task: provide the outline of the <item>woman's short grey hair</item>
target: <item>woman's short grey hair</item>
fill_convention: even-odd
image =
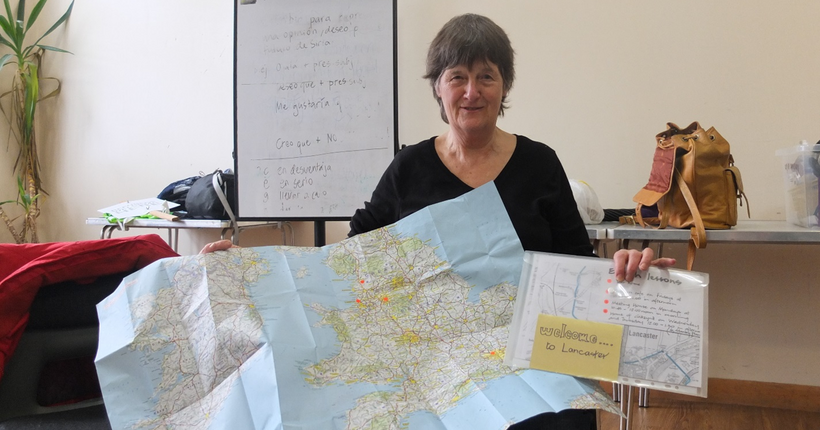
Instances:
[[[444,25],[432,42],[428,50],[426,72],[424,78],[429,80],[435,97],[440,107],[441,118],[448,124],[448,120],[441,99],[436,93],[436,83],[445,70],[460,65],[471,65],[476,61],[490,61],[498,67],[502,78],[504,95],[498,115],[503,117],[506,106],[507,95],[513,84],[514,78],[514,51],[506,32],[491,20],[483,16],[474,14],[465,14],[453,18]]]

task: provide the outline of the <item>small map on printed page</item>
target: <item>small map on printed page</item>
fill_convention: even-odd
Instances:
[[[684,394],[706,397],[708,274],[683,270],[651,268],[645,272],[639,272],[633,282],[617,283],[611,259],[580,257],[526,251],[504,364],[518,367],[540,369]]]

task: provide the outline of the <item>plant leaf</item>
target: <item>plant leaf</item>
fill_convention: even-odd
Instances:
[[[38,45],[40,41],[46,36],[52,32],[57,28],[65,21],[67,20],[71,13],[74,4],[74,0],[72,1],[65,13],[61,16],[55,24],[39,38],[37,40],[33,45]]]
[[[26,74],[25,75],[25,96],[23,116],[24,120],[23,133],[23,140],[22,144],[26,145],[30,144],[35,110],[38,97],[39,87],[37,68],[37,65],[30,63]]]
[[[4,0],[4,4],[6,11],[6,13],[7,21],[12,22],[13,18],[12,10],[10,5],[9,0]]]
[[[46,45],[35,45],[38,47],[43,48],[41,49],[57,52],[70,54],[74,55],[69,51],[59,48]]]
[[[23,21],[18,20],[14,22],[14,37],[12,41],[17,47],[16,52],[21,52],[23,48],[23,43],[25,39],[25,30],[23,25]]]
[[[14,57],[13,54],[6,54],[1,57],[0,58],[0,71],[10,59]]]
[[[17,52],[15,46],[12,44],[10,42],[0,35],[0,43],[9,47],[16,52]]]
[[[50,98],[58,95],[61,91],[61,82],[59,79],[51,77],[45,77],[40,80],[40,91],[43,87],[43,81],[47,80],[51,80],[56,81],[56,88],[47,94],[41,97],[38,103]],[[2,99],[2,95],[0,95],[0,99]],[[2,104],[0,104],[0,107],[2,107]]]
[[[26,24],[26,32],[36,20],[48,0],[39,0],[32,11]]]
[[[22,22],[25,20],[25,0],[19,0],[18,3],[17,13],[17,17],[16,20]]]
[[[10,21],[4,16],[0,15],[0,27],[9,39],[14,40],[15,34],[14,28]]]

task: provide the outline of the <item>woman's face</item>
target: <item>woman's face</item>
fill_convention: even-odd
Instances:
[[[445,70],[440,77],[436,85],[436,93],[440,98],[451,128],[458,133],[489,132],[495,129],[496,124],[504,94],[502,78],[497,66],[492,62],[479,60],[470,65],[459,65]]]

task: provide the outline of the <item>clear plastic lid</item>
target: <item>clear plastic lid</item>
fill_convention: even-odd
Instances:
[[[777,150],[775,153],[778,156],[790,156],[796,153],[812,153],[816,156],[820,151],[820,141],[816,144],[812,144],[806,140],[802,140],[797,146]]]

